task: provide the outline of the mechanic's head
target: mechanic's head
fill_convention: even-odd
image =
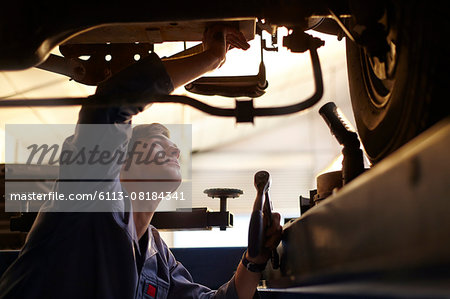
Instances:
[[[176,145],[169,139],[170,133],[166,127],[160,124],[155,123],[153,124],[136,126],[133,130],[132,136],[128,145],[128,161],[123,165],[121,173],[121,180],[125,187],[128,191],[163,192],[172,192],[176,190],[181,182],[181,172],[178,160],[180,151]]]

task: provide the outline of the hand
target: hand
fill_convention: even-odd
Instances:
[[[281,240],[282,234],[282,228],[280,222],[281,217],[279,213],[272,213],[271,226],[268,226],[268,218],[264,213],[263,221],[265,230],[264,231],[264,238],[263,247],[261,253],[257,256],[253,258],[250,257],[247,251],[246,258],[250,261],[257,264],[262,264],[266,262],[271,257],[271,253],[278,245]]]
[[[247,50],[250,46],[244,36],[240,31],[235,28],[229,27],[222,25],[214,25],[214,26],[207,28],[204,34],[203,41],[203,45],[204,51],[210,53],[213,57],[217,59],[219,68],[225,62],[225,58],[228,51],[232,46],[239,49]]]
[[[247,251],[246,256],[247,260],[256,264],[265,264],[271,255],[272,251],[277,247],[281,239],[282,233],[282,228],[280,225],[280,214],[276,213],[271,213],[271,226],[266,225],[269,223],[267,215],[263,214],[264,236],[263,247],[259,255],[254,258],[250,258]],[[249,271],[241,261],[234,277],[236,289],[239,298],[254,298],[255,291],[262,275],[259,273]]]

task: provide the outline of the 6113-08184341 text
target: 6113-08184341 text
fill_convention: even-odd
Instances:
[[[168,200],[182,201],[186,200],[184,196],[184,192],[133,192],[129,193],[121,192],[100,192],[96,191],[92,193],[75,193],[65,194],[58,192],[52,192],[45,193],[27,192],[9,193],[9,200],[14,201],[90,201],[98,200],[103,201],[120,200],[129,199],[139,201],[147,201]]]

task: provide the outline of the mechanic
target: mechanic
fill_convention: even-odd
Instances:
[[[61,203],[45,202],[17,259],[0,279],[0,298],[222,298],[253,298],[261,273],[248,270],[242,263],[249,262],[263,267],[269,258],[270,252],[279,243],[281,236],[280,215],[273,212],[272,226],[265,231],[265,248],[258,257],[252,259],[245,253],[232,279],[215,291],[195,283],[188,272],[174,257],[155,229],[150,224],[154,208],[144,213],[134,202],[131,208],[129,201],[119,201],[110,206],[111,212],[55,212]],[[154,53],[118,73],[99,86],[96,93],[99,99],[129,94],[148,95],[164,95],[223,64],[230,46],[246,50],[249,46],[241,32],[234,29],[221,26],[215,26],[206,31],[204,37],[204,52],[181,59],[161,61]],[[63,194],[80,190],[101,190],[111,192],[125,192],[142,191],[142,184],[136,184],[135,177],[151,178],[152,173],[165,173],[170,180],[168,185],[163,184],[165,191],[174,191],[180,183],[181,177],[178,162],[179,151],[169,138],[168,130],[163,125],[154,124],[135,127],[131,139],[153,144],[156,140],[171,162],[158,165],[137,165],[132,163],[126,171],[123,165],[115,163],[87,169],[83,164],[73,168],[60,165],[60,176],[55,188]],[[132,116],[144,110],[144,105],[138,104],[129,99],[130,106],[104,108],[86,105],[81,108],[77,127],[74,135],[65,140],[63,150],[74,151],[86,145],[100,144],[107,149],[120,149],[126,152],[132,131],[130,124]],[[96,131],[89,124],[110,124]],[[88,180],[100,177],[104,180],[92,182]],[[77,180],[64,180],[82,177],[87,181]]]

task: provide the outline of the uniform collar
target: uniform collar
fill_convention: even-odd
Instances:
[[[158,253],[157,247],[156,245],[155,238],[153,233],[153,229],[157,230],[151,224],[147,230],[150,245],[147,251],[147,258],[148,258]]]
[[[124,213],[124,221],[127,225],[128,230],[130,233],[131,238],[133,242],[134,247],[137,251],[139,255],[141,255],[139,243],[139,240],[136,229],[133,216],[133,208],[129,200],[125,200],[125,204],[126,206],[125,211],[130,211]],[[154,238],[153,230],[157,229],[150,224],[145,233],[148,234],[148,241],[150,246],[147,246],[146,259],[158,253],[156,245]],[[125,188],[122,189],[126,192]]]

